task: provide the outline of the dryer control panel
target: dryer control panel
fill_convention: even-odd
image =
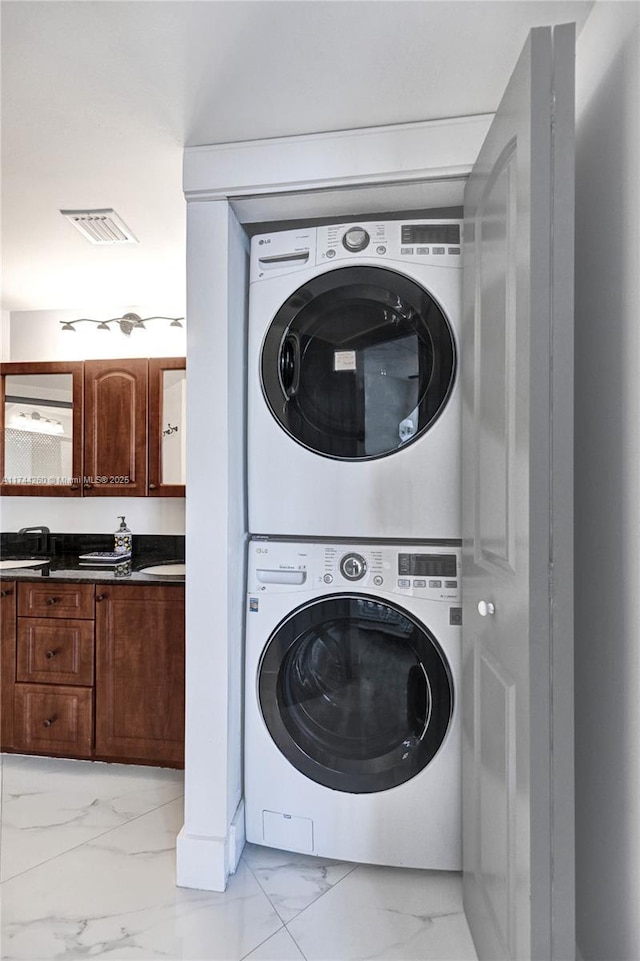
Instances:
[[[386,260],[436,266],[462,268],[462,222],[457,220],[381,221],[363,221],[308,227],[253,236],[251,243],[250,282],[255,282],[320,265],[329,268],[332,264],[343,266],[348,262],[382,263]]]
[[[248,588],[249,593],[312,591],[327,593],[349,590],[412,596],[433,600],[459,601],[461,596],[461,549],[457,546],[390,544],[377,545],[336,542],[304,542],[255,539],[249,543]]]

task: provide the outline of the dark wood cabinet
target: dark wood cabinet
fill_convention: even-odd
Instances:
[[[186,469],[185,460],[186,394],[186,358],[155,358],[149,360],[148,416],[149,468],[148,488],[150,496],[165,496],[184,497]]]
[[[184,762],[184,589],[182,585],[76,584],[42,580],[0,583],[0,693],[2,748],[20,752],[182,767]]]
[[[16,670],[16,584],[12,582],[1,582],[0,587],[0,745],[3,749],[12,746],[14,721],[13,712],[13,693]]]
[[[0,364],[0,487],[3,495],[58,496],[80,496],[82,492],[82,468],[83,362],[14,363]]]
[[[174,358],[89,360],[82,362],[20,363],[0,364],[0,489],[3,494],[75,496],[185,496],[185,400],[186,358]]]
[[[93,692],[91,688],[35,684],[16,684],[14,697],[15,749],[29,753],[40,753],[89,758],[93,753]]]
[[[154,586],[144,587],[118,585],[100,591],[102,598],[96,605],[96,753],[103,757],[136,760],[152,760],[157,763],[184,764],[184,590],[173,587]]]
[[[144,496],[147,492],[147,419],[148,363],[146,359],[86,361],[84,367],[84,467],[83,490],[85,496]]]

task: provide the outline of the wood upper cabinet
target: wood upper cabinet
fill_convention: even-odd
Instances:
[[[5,495],[60,496],[81,496],[82,464],[83,362],[53,362],[48,363],[16,363],[0,364],[0,489]]]
[[[89,360],[84,362],[16,363],[0,364],[0,490],[1,494],[77,496],[185,496],[186,359],[174,358]]]
[[[149,450],[149,479],[148,488],[150,496],[185,496],[185,461],[186,455],[185,438],[186,416],[186,358],[154,358],[149,360],[149,403],[148,426]]]
[[[14,726],[13,715],[13,694],[16,671],[16,584],[12,582],[1,582],[0,587],[0,744],[3,748],[12,747]]]
[[[147,492],[147,415],[148,363],[146,359],[86,361],[84,365],[84,477],[83,492],[85,496],[144,496]]]
[[[96,597],[96,708],[95,753],[102,758],[141,760],[182,766],[184,758],[184,719],[185,703],[184,680],[184,589],[180,586],[151,586],[115,585],[101,588]]]

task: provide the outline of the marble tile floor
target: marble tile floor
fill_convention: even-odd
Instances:
[[[182,824],[182,773],[163,769],[5,755],[1,757],[2,815],[0,838],[1,959],[37,961],[90,958],[190,961],[347,961],[358,959],[384,959],[390,961],[475,961],[476,956],[462,909],[460,878],[455,874],[367,866],[302,856],[248,844],[224,894],[175,887],[175,838]]]

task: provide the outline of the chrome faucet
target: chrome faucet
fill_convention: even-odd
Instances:
[[[38,552],[47,552],[49,548],[49,540],[50,530],[47,526],[41,525],[36,526],[20,528],[17,534],[21,536],[26,535],[28,539],[36,541],[35,535],[38,535],[37,540],[37,546],[34,546],[34,550]]]

